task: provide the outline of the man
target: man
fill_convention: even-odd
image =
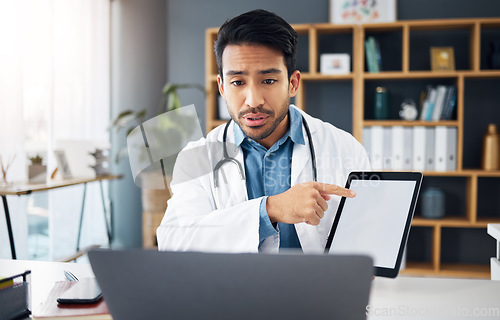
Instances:
[[[341,196],[353,197],[354,193],[339,186],[345,184],[349,172],[356,170],[369,170],[369,163],[365,150],[350,134],[312,117],[290,104],[290,98],[296,96],[300,83],[300,72],[295,70],[297,34],[289,24],[277,15],[263,10],[255,10],[229,20],[219,29],[215,50],[219,72],[217,80],[220,93],[226,101],[232,120],[228,126],[220,126],[209,133],[206,138],[189,145],[177,158],[171,187],[173,194],[157,233],[159,250],[193,250],[227,252],[271,252],[287,248],[301,249],[305,252],[323,251]],[[223,144],[237,161],[218,162],[223,158]],[[201,174],[203,166],[208,166],[207,174]],[[314,167],[317,172],[317,182],[313,180]],[[306,129],[307,124],[310,129],[311,142]],[[315,153],[310,149],[313,143]]]

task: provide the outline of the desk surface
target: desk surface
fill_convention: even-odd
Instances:
[[[75,185],[92,182],[105,180],[109,180],[120,179],[123,175],[105,175],[107,176],[74,178],[61,180],[52,180],[46,183],[37,184],[21,183],[16,183],[10,184],[6,186],[0,186],[0,196],[9,195],[24,195],[29,194],[33,192],[43,191]]]
[[[24,272],[24,271],[28,270],[32,271],[31,275],[32,311],[36,311],[45,300],[56,281],[65,281],[64,270],[68,270],[75,274],[79,279],[94,276],[90,265],[85,263],[71,263],[16,260],[0,259],[0,275],[5,277]]]
[[[448,319],[500,319],[500,281],[463,279],[421,278],[411,277],[400,277],[396,279],[376,278],[372,283],[369,305],[367,307],[368,319],[437,319],[441,320]],[[72,272],[79,278],[92,277],[93,273],[90,264],[12,260],[0,259],[0,275],[7,276],[22,272],[26,270],[32,270],[32,309],[36,310],[46,297],[55,282],[65,280],[63,271],[68,270]]]

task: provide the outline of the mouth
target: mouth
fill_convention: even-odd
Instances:
[[[260,113],[255,113],[257,114],[251,113],[253,114],[248,114],[243,117],[243,120],[246,125],[250,127],[258,127],[263,125],[268,120],[266,119],[270,116],[268,114]]]

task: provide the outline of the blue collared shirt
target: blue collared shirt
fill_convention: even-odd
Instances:
[[[259,237],[260,245],[264,239],[279,232],[280,236],[280,248],[301,248],[300,243],[295,228],[293,224],[278,223],[276,230],[273,226],[268,216],[266,207],[267,197],[282,193],[288,190],[291,186],[291,167],[293,148],[294,143],[305,145],[302,129],[302,116],[299,111],[289,106],[289,112],[290,128],[271,148],[267,149],[255,141],[247,137],[238,125],[234,125],[235,142],[237,147],[241,145],[243,152],[245,168],[247,190],[249,199],[253,199],[264,196],[260,206],[260,214]]]

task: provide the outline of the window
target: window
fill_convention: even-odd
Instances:
[[[106,128],[109,122],[109,80],[110,76],[109,55],[109,0],[17,0],[0,2],[0,157],[4,163],[14,159],[7,175],[9,181],[21,181],[27,179],[28,156],[40,154],[45,158],[49,174],[57,167],[53,152],[62,140],[92,141],[101,146],[109,143],[109,135]],[[57,232],[64,230],[73,230],[73,220],[77,229],[82,192],[77,186],[73,190],[55,191],[45,194],[41,193],[34,197],[8,197],[18,258],[28,258],[28,221],[31,230],[49,229],[48,248],[48,260],[56,259],[60,254],[54,251],[55,244],[62,245]],[[90,184],[87,191],[87,200],[96,198],[95,204],[87,202],[86,207],[90,217],[94,213],[101,223],[102,218],[98,186],[92,191]],[[11,257],[7,239],[0,242],[0,257]],[[62,248],[59,252],[72,253],[74,249],[73,241],[65,241],[68,248]],[[3,212],[0,218],[0,235],[7,235]],[[44,222],[42,217],[50,211],[50,223]],[[32,217],[33,212],[41,212],[42,216]]]

